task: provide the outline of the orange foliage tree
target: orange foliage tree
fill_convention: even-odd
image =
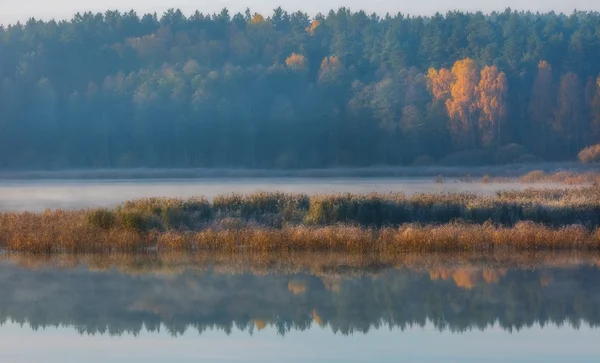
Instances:
[[[266,22],[265,18],[260,14],[257,13],[256,12],[250,21],[250,24],[261,24]]]
[[[427,82],[428,88],[432,95],[435,101],[443,100],[443,101],[447,100],[450,96],[451,87],[454,82],[454,74],[450,70],[443,68],[438,71],[433,68],[429,68],[427,76]]]
[[[459,148],[463,148],[476,147],[476,120],[477,104],[475,94],[479,76],[475,62],[470,57],[456,62],[451,69],[454,76],[454,82],[450,89],[450,97],[446,102],[446,106],[450,120],[450,130],[455,142]]]
[[[476,88],[478,106],[480,110],[479,115],[479,133],[482,139],[482,145],[486,147],[496,147],[500,146],[501,127],[506,115],[506,98],[508,89],[506,75],[498,70],[496,66],[487,66],[482,69],[479,85]]]
[[[311,22],[310,26],[306,28],[306,31],[310,34],[308,35],[314,36],[317,30],[321,24],[319,20],[317,19],[316,19]]]
[[[303,72],[307,70],[307,64],[306,59],[303,55],[295,53],[294,53],[289,57],[287,58],[285,62],[287,67],[292,70],[296,71]]]
[[[340,78],[343,72],[344,67],[340,60],[338,56],[331,56],[329,57],[325,57],[322,62],[321,65],[318,79],[319,83],[323,83],[334,82]]]

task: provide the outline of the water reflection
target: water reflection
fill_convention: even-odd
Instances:
[[[549,324],[598,327],[600,323],[600,257],[588,255],[538,255],[499,256],[484,260],[479,256],[454,255],[406,256],[402,259],[388,260],[381,257],[324,255],[268,256],[171,255],[151,256],[61,256],[55,257],[3,256],[0,261],[0,322],[14,322],[28,324],[34,329],[56,326],[69,326],[84,334],[137,335],[146,330],[153,332],[166,328],[171,335],[178,336],[189,330],[204,332],[215,329],[229,332],[240,330],[255,334],[266,328],[274,329],[281,335],[321,326],[328,331],[346,335],[366,332],[385,327],[403,330],[416,326],[431,326],[441,331],[462,332],[474,329],[488,330],[495,325],[511,332],[539,324],[543,326]]]

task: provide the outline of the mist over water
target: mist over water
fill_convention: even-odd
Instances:
[[[438,192],[474,192],[486,195],[491,195],[502,189],[524,189],[532,186],[528,184],[510,183],[489,184],[477,183],[462,183],[452,179],[441,184],[434,182],[432,178],[271,178],[226,178],[220,179],[110,180],[93,181],[61,180],[26,181],[0,181],[0,211],[42,211],[46,209],[75,209],[95,207],[112,207],[128,200],[149,197],[169,197],[186,198],[194,196],[205,196],[210,200],[217,195],[232,193],[250,193],[260,191],[316,194],[341,193],[402,192],[408,194]],[[536,187],[557,186],[549,184],[536,184]]]

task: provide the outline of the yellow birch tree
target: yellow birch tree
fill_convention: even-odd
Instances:
[[[482,145],[488,148],[500,146],[501,127],[506,115],[506,97],[508,89],[506,75],[498,70],[496,66],[486,66],[481,71],[480,81],[476,89],[479,112],[479,133]]]

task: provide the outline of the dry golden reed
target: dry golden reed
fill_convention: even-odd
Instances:
[[[541,170],[535,170],[524,175],[518,178],[518,181],[522,183],[550,183],[572,185],[599,184],[600,182],[600,173],[596,172],[580,172],[562,171],[551,173],[546,173]]]
[[[262,227],[246,227],[235,230],[217,230],[210,228],[198,232],[180,231],[154,232],[144,235],[125,230],[98,230],[94,232],[82,230],[71,235],[67,229],[64,233],[56,233],[56,228],[42,224],[37,230],[8,236],[4,245],[7,250],[35,253],[68,252],[73,253],[96,252],[127,252],[154,249],[161,251],[191,251],[262,252],[321,251],[359,253],[370,253],[451,252],[469,251],[488,252],[499,250],[539,251],[546,250],[598,250],[600,246],[600,233],[598,229],[591,231],[581,225],[576,225],[554,228],[529,222],[520,222],[512,227],[496,226],[492,224],[476,225],[469,224],[423,225],[410,224],[398,227],[368,228],[341,225],[320,227],[294,226],[280,228]]]
[[[600,163],[600,144],[598,144],[582,149],[578,155],[579,160],[583,163]]]
[[[492,198],[469,193],[438,193],[409,196],[399,193],[308,195],[276,193],[235,194],[219,196],[211,203],[204,198],[180,199],[153,198],[130,201],[112,210],[98,209],[75,211],[48,211],[41,213],[0,213],[0,249],[37,253],[134,252],[153,250],[166,251],[324,251],[388,253],[434,251],[489,251],[501,248],[524,250],[598,249],[600,218],[600,187],[590,187],[555,189],[532,189],[521,191],[502,191]]]
[[[592,171],[569,171],[565,170],[548,173],[542,170],[533,170],[523,175],[516,177],[496,175],[498,176],[492,176],[485,174],[481,177],[472,177],[468,175],[457,180],[464,183],[470,183],[479,182],[484,184],[495,183],[501,183],[548,184],[583,185],[600,185],[600,173]]]

